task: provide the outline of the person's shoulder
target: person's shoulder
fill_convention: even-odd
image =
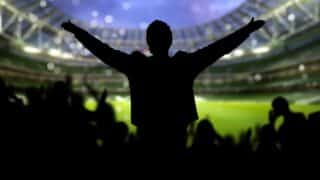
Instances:
[[[133,58],[135,61],[136,62],[145,62],[143,61],[148,60],[148,57],[146,55],[139,51],[133,51],[130,55],[132,60]]]
[[[184,57],[189,55],[189,53],[184,51],[180,51],[176,52],[177,53],[173,56],[176,57]]]
[[[171,58],[174,59],[176,61],[182,60],[184,63],[186,59],[189,59],[189,53],[187,52],[181,51],[180,51],[176,52],[176,54]]]

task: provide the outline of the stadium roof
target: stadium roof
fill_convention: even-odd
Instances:
[[[60,59],[67,62],[76,61],[82,64],[97,64],[99,61],[93,61],[94,58],[69,34],[60,29],[60,23],[71,18],[79,24],[115,48],[128,52],[135,50],[139,50],[147,54],[149,53],[145,41],[145,30],[134,23],[124,27],[125,22],[119,20],[119,24],[106,26],[101,23],[88,23],[80,17],[61,8],[61,6],[68,7],[73,3],[83,3],[88,1],[73,0],[71,1],[49,0],[0,0],[0,34],[18,44],[24,52],[43,55],[44,54]],[[263,29],[256,33],[234,53],[225,57],[226,60],[233,59],[248,54],[260,55],[271,51],[272,45],[277,43],[286,38],[319,22],[319,0],[248,0],[246,1],[237,1],[240,3],[233,3],[220,14],[216,16],[212,16],[208,15],[207,19],[185,22],[176,22],[173,17],[174,33],[174,42],[171,52],[174,53],[178,50],[193,51],[206,45],[228,34],[247,23],[251,17],[261,18],[267,20],[267,24]],[[198,6],[205,6],[208,2],[217,3],[222,1],[191,1]],[[113,22],[113,16],[107,14],[102,20],[109,22]],[[93,18],[98,17],[101,12],[89,9]],[[89,1],[96,9],[99,1]],[[133,6],[125,3],[130,1],[113,1],[116,2],[123,2],[122,6]],[[141,25],[140,19],[135,22]],[[111,0],[111,5],[117,6],[117,3],[113,4]],[[134,2],[141,3],[143,2],[140,0]],[[122,28],[116,28],[122,25]],[[223,3],[229,2],[224,0]]]
[[[50,3],[72,18],[88,22],[92,25],[98,25],[104,27],[122,28],[131,29],[143,29],[155,19],[160,19],[167,22],[171,26],[174,28],[188,27],[205,23],[219,18],[233,10],[243,3],[246,0],[200,0],[196,1],[192,0],[155,0],[151,1],[147,0],[136,0],[132,1],[128,0],[107,0],[109,1],[101,0],[71,0],[67,1],[63,0],[49,0]]]

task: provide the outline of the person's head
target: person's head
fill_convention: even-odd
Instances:
[[[206,120],[202,120],[198,125],[196,131],[195,140],[194,138],[196,144],[197,143],[204,145],[209,145],[213,143],[216,137],[216,134],[213,126],[208,119],[204,119]]]
[[[289,108],[289,104],[287,100],[285,98],[281,97],[278,97],[274,99],[272,103],[272,105],[274,113],[278,114],[279,115],[283,115],[290,111]]]
[[[169,26],[164,22],[157,20],[150,24],[147,30],[147,43],[152,54],[155,55],[167,55],[173,40],[172,36],[172,32]]]

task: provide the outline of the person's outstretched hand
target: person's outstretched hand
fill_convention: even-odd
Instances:
[[[253,17],[249,23],[248,23],[247,27],[250,32],[253,32],[258,30],[265,25],[265,21],[263,20],[255,20]]]
[[[62,22],[61,27],[67,31],[72,32],[78,27],[71,22],[72,21],[68,21],[63,23]]]

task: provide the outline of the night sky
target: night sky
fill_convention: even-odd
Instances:
[[[49,0],[57,7],[64,12],[76,19],[80,19],[89,23],[92,25],[97,25],[118,28],[144,28],[151,22],[156,19],[164,20],[174,28],[180,28],[187,27],[207,22],[218,18],[237,8],[237,7],[246,0]]]

